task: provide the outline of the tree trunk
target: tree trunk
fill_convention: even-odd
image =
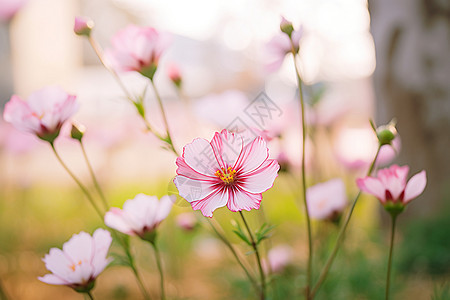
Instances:
[[[371,28],[375,44],[377,65],[374,75],[374,81],[378,124],[386,123],[394,116],[398,122],[397,128],[402,140],[402,149],[397,162],[402,165],[407,164],[411,166],[411,173],[416,173],[424,168],[427,172],[428,184],[423,195],[407,209],[407,215],[428,215],[444,208],[445,198],[449,201],[450,171],[450,10],[450,2],[446,0],[369,0],[369,10],[371,17]]]

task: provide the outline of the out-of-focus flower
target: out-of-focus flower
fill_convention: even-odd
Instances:
[[[275,179],[278,175],[279,166],[276,160],[268,159],[269,151],[263,138],[258,137],[248,144],[244,144],[243,139],[240,135],[224,130],[220,133],[216,133],[211,143],[204,139],[198,138],[184,147],[182,157],[178,157],[176,163],[178,167],[174,182],[181,196],[189,202],[194,210],[200,210],[204,216],[212,217],[214,210],[226,205],[233,212],[244,210],[259,209],[262,198],[262,193],[272,187]]]
[[[181,88],[182,83],[182,79],[180,71],[177,65],[176,65],[172,63],[168,65],[167,72],[168,76],[170,79],[178,89]]]
[[[105,215],[104,221],[107,226],[129,235],[137,235],[141,238],[148,241],[153,242],[156,235],[156,228],[168,215],[173,205],[173,201],[170,196],[163,196],[160,200],[155,196],[150,196],[143,194],[138,194],[135,198],[125,201],[122,209],[114,207],[109,210]]]
[[[160,57],[169,45],[170,39],[166,33],[162,33],[151,27],[139,27],[134,25],[130,25],[118,32],[112,39],[112,44],[113,48],[107,51],[106,55],[116,69],[123,71],[134,71],[138,72],[144,76],[152,79],[157,69]]]
[[[325,219],[333,220],[340,216],[340,215],[347,205],[347,200],[344,183],[341,179],[337,178],[323,183],[317,184],[308,188],[306,193],[306,197],[308,206],[308,211],[312,219],[324,220]]]
[[[111,235],[107,230],[101,229],[97,229],[92,236],[85,232],[81,232],[72,236],[70,240],[64,244],[62,250],[57,248],[52,248],[43,260],[47,269],[53,273],[37,278],[41,281],[49,284],[69,286],[79,292],[87,292],[93,288],[95,280],[98,276],[112,260],[106,257],[112,241]]]
[[[92,19],[85,17],[76,17],[75,19],[74,26],[74,30],[75,34],[82,36],[86,36],[89,37],[93,28],[94,28],[94,23]]]
[[[189,231],[193,230],[197,224],[197,220],[194,214],[192,213],[182,213],[176,216],[176,223],[180,228],[184,230]]]
[[[382,145],[379,152],[376,163],[377,166],[385,166],[391,163],[401,150],[401,139],[399,135],[397,134],[394,140],[389,144]]]
[[[210,94],[195,101],[194,106],[194,113],[200,118],[208,121],[222,128],[229,126],[237,116],[237,112],[241,112],[248,106],[249,102],[245,94],[237,90],[228,90],[219,94]]]
[[[28,1],[29,0],[0,0],[0,21],[7,21],[13,18],[16,14]]]
[[[301,40],[303,36],[303,27],[301,27],[297,30],[293,30],[290,35],[281,32],[272,38],[266,45],[265,54],[265,58],[267,62],[266,67],[267,71],[272,72],[278,70],[281,66],[283,62],[286,55],[293,52],[296,53],[298,52],[300,47],[299,45]]]
[[[270,267],[272,272],[275,273],[279,273],[283,271],[292,261],[292,256],[293,252],[291,247],[287,245],[278,245],[269,251],[267,256]]]
[[[375,155],[378,145],[376,137],[370,127],[364,127],[360,128],[346,128],[342,129],[338,132],[334,146],[334,150],[338,160],[340,162],[348,169],[355,170],[365,168],[369,166]]]
[[[19,130],[35,134],[41,139],[52,143],[58,136],[61,128],[64,122],[77,112],[79,105],[76,100],[76,96],[67,94],[65,91],[58,87],[51,86],[42,89],[35,92],[28,97],[27,101],[23,100],[16,95],[13,95],[10,100],[5,106],[4,115],[4,120],[10,123]]]
[[[368,127],[362,127],[360,128],[346,128],[339,131],[337,135],[337,139],[334,145],[334,150],[338,159],[346,168],[354,170],[368,168],[374,158],[378,145],[377,138],[374,134],[373,130]],[[400,137],[397,133],[395,139],[390,142],[392,143],[382,145],[376,162],[377,166],[384,166],[392,162],[401,149],[401,141]]]
[[[364,178],[357,179],[357,184],[360,189],[365,192],[373,195],[378,198],[384,207],[391,213],[399,214],[409,202],[421,194],[425,188],[427,180],[426,177],[426,172],[423,170],[415,175],[407,182],[407,178],[409,171],[409,166],[404,166],[392,165],[391,167],[379,170],[376,177],[372,177],[368,176]]]

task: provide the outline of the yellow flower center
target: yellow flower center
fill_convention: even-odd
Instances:
[[[34,113],[33,111],[32,116],[36,117],[40,120],[42,120],[44,116],[44,113],[40,115],[38,115],[35,111]]]
[[[82,263],[81,259],[77,264],[75,264],[70,265],[70,269],[74,272],[76,269],[77,265],[80,266]]]
[[[226,168],[228,169],[222,168],[221,169],[216,171],[215,175],[222,180],[225,184],[229,184],[233,182],[234,182],[234,176],[236,172],[236,170],[235,170],[230,167]]]

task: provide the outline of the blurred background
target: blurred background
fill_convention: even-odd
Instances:
[[[450,5],[448,1],[331,0],[159,1],[131,0],[0,0],[0,108],[15,94],[25,99],[34,91],[48,85],[58,85],[77,96],[82,106],[75,119],[86,126],[85,145],[99,179],[112,205],[119,206],[139,193],[162,196],[174,188],[171,184],[176,168],[174,155],[162,149],[159,140],[145,132],[143,124],[112,77],[101,64],[87,41],[72,32],[75,16],[88,16],[95,21],[94,38],[106,49],[115,33],[130,23],[153,27],[172,34],[172,45],[162,57],[155,81],[162,95],[177,150],[196,137],[211,139],[215,131],[239,125],[239,129],[256,128],[268,134],[271,156],[280,160],[287,169],[278,178],[274,188],[265,194],[262,207],[264,213],[252,212],[248,214],[254,227],[266,221],[277,226],[273,238],[263,246],[267,249],[281,247],[286,250],[273,255],[287,259],[282,269],[273,274],[272,299],[292,299],[300,297],[305,275],[306,240],[303,211],[299,199],[299,176],[301,140],[296,79],[291,55],[283,59],[270,51],[272,37],[280,36],[279,23],[281,14],[304,30],[300,46],[300,66],[305,85],[308,130],[307,155],[308,185],[339,177],[345,182],[349,201],[357,194],[355,179],[365,173],[376,150],[377,142],[369,124],[371,118],[381,126],[395,117],[400,138],[395,142],[396,152],[387,148],[378,166],[394,163],[411,165],[411,175],[423,169],[427,170],[428,184],[425,193],[413,202],[401,217],[395,259],[395,282],[393,291],[398,299],[442,299],[449,293],[450,239],[447,232],[450,227],[450,58]],[[50,147],[33,136],[19,132],[1,119],[0,127],[0,299],[78,299],[82,297],[67,288],[49,286],[36,279],[47,272],[41,259],[51,247],[60,247],[73,234],[82,230],[91,232],[100,225],[94,211],[52,154]],[[251,288],[223,245],[201,226],[187,232],[177,225],[178,215],[193,212],[188,204],[179,200],[168,220],[163,223],[160,236],[168,277],[168,292],[172,299],[252,299]],[[317,299],[380,299],[383,295],[389,220],[375,198],[363,196],[358,203],[346,243]],[[100,276],[94,294],[100,299],[139,299],[140,294],[131,272],[124,267],[113,266]],[[69,138],[69,128],[64,128],[55,145],[71,169],[89,185],[89,174],[78,145]],[[150,247],[131,239],[148,288],[157,293],[158,276]],[[316,270],[322,266],[338,230],[332,222],[316,221],[314,227],[318,252]],[[277,110],[264,124],[256,122],[248,112],[263,94]],[[213,214],[243,254],[248,251],[231,232],[234,215],[221,208]],[[125,73],[120,76],[133,94],[140,96],[149,83],[138,74]],[[162,131],[163,125],[153,93],[149,90],[145,99],[151,124]],[[178,91],[169,79],[168,69],[175,64],[182,75],[182,88]]]

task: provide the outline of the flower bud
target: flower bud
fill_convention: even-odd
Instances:
[[[74,30],[75,34],[82,36],[84,36],[89,37],[94,26],[94,22],[90,18],[80,17],[76,17],[75,19]]]
[[[294,30],[292,22],[289,21],[283,17],[280,23],[280,27],[281,31],[288,35],[290,38]]]
[[[85,126],[84,126],[80,124],[72,123],[71,136],[72,138],[77,140],[81,142],[82,139],[85,131],[86,130]]]
[[[168,76],[170,79],[178,89],[180,89],[182,84],[182,79],[181,74],[179,68],[174,64],[170,64],[167,70],[167,71]]]
[[[380,146],[385,145],[390,145],[397,135],[397,131],[395,127],[395,123],[396,125],[395,119],[388,123],[390,124],[379,126],[376,130],[376,132],[377,136]]]

